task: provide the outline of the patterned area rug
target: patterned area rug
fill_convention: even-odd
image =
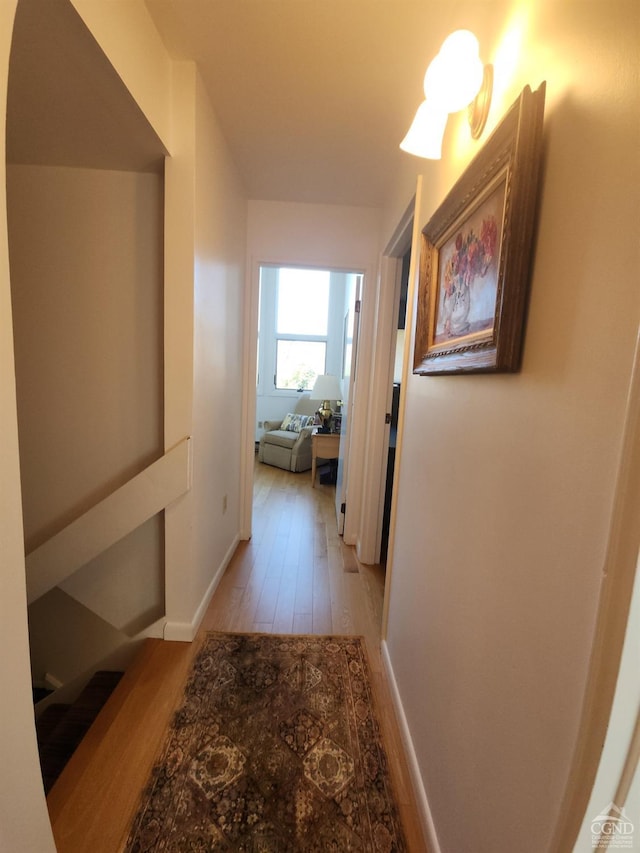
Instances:
[[[181,708],[177,712],[135,818],[126,847],[127,853],[194,851],[242,851],[248,853],[292,853],[296,851],[386,853],[407,850],[394,801],[378,724],[373,715],[371,688],[363,641],[357,637],[290,636],[210,633],[194,661]]]

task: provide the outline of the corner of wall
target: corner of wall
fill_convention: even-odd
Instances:
[[[170,641],[192,642],[195,638],[208,606],[223,575],[233,556],[240,540],[240,535],[236,534],[231,545],[226,553],[224,558],[214,575],[191,621],[183,622],[168,620],[164,626],[163,640]]]

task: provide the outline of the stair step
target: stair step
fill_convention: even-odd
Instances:
[[[75,701],[71,707],[75,709],[79,709],[91,711],[97,707],[101,708],[119,683],[124,673],[119,671],[98,671],[92,677]]]
[[[122,677],[122,672],[96,672],[72,705],[51,704],[43,713],[37,725],[40,760],[45,792],[48,793],[82,740]]]
[[[47,804],[57,850],[63,853],[113,853],[124,848],[130,822],[133,818],[138,801],[163,741],[166,728],[182,696],[182,691],[194,649],[189,643],[147,639],[104,708],[48,795]]]
[[[69,704],[53,703],[48,706],[42,713],[36,722],[36,726],[37,740],[39,748],[46,743],[50,736],[64,716],[69,708]]]

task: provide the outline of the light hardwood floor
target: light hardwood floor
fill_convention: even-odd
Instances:
[[[333,487],[319,485],[312,490],[310,472],[294,474],[256,462],[252,540],[239,546],[216,591],[193,644],[149,642],[140,660],[126,674],[111,703],[107,706],[47,798],[58,853],[117,853],[122,850],[140,795],[162,741],[165,728],[178,702],[190,662],[207,630],[246,632],[344,634],[365,636],[378,713],[389,758],[389,763],[410,853],[425,851],[404,755],[379,649],[384,585],[384,567],[362,565],[337,533]]]
[[[251,541],[241,543],[216,592],[203,623],[203,629],[257,631],[279,633],[360,634],[366,636],[373,649],[379,644],[384,590],[384,569],[380,566],[359,566],[352,548],[345,546],[337,531],[334,501],[335,487],[318,485],[312,490],[310,473],[295,474],[257,462],[255,472],[253,532]]]

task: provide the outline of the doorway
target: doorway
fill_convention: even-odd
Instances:
[[[289,414],[309,417],[319,409],[323,400],[313,398],[314,385],[319,376],[329,376],[337,381],[341,393],[330,403],[334,409],[330,428],[340,435],[336,496],[338,529],[341,533],[341,494],[346,485],[344,460],[349,442],[349,419],[342,415],[348,410],[352,381],[351,377],[354,346],[354,319],[362,272],[289,265],[261,264],[259,268],[256,391],[254,437],[256,449],[266,431],[274,430],[274,424],[283,423]],[[294,471],[308,470],[308,461],[299,464],[297,459]],[[273,455],[269,464],[288,465]]]
[[[361,562],[371,564],[383,562],[390,551],[393,534],[393,480],[399,461],[400,450],[395,444],[401,439],[402,421],[402,383],[407,372],[408,342],[400,325],[410,325],[409,306],[411,299],[411,282],[416,264],[411,250],[417,237],[414,233],[416,195],[406,210],[382,258],[377,314],[373,327],[375,346],[371,367],[371,396],[367,426],[368,436],[366,484],[363,499],[362,523],[358,545],[358,557]],[[390,469],[390,454],[393,463]]]
[[[380,551],[380,563],[386,564],[389,540],[389,534],[396,455],[399,406],[403,367],[409,271],[411,256],[410,245],[402,257],[400,270],[399,299],[395,345],[391,404],[389,415],[390,429],[387,460]]]

